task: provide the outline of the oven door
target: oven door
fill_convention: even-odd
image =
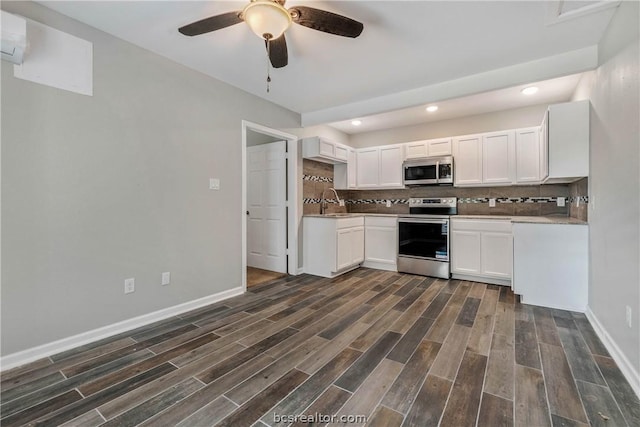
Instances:
[[[445,262],[449,262],[449,241],[448,237],[449,223],[449,219],[407,218],[398,218],[398,257],[407,257]]]
[[[404,164],[403,171],[404,185],[408,186],[415,185],[421,185],[438,184],[438,174],[439,170],[437,162],[433,162],[432,164]]]

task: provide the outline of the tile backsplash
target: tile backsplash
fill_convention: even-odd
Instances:
[[[304,201],[303,208],[303,214],[320,214],[320,203],[323,191],[334,186],[333,181],[334,172],[333,171],[333,165],[319,162],[307,159],[303,159],[303,197]],[[339,207],[332,192],[326,191],[325,196],[328,201],[326,213],[347,212],[347,206]],[[338,192],[341,198],[345,197],[344,192]]]
[[[571,216],[586,221],[588,197],[588,182],[586,178],[571,184],[556,184],[525,186],[487,187],[468,187],[460,188],[449,186],[419,187],[389,190],[338,190],[339,197],[346,200],[346,207],[338,207],[332,192],[324,194],[329,200],[327,212],[345,212],[403,214],[409,213],[408,199],[418,197],[458,197],[458,213],[462,215],[499,215],[544,216],[548,215]],[[304,214],[320,214],[320,201],[324,190],[333,186],[333,165],[303,159],[303,184]],[[557,206],[557,197],[565,197],[565,207]],[[496,207],[489,207],[489,199],[496,199]],[[386,207],[389,200],[391,207]]]

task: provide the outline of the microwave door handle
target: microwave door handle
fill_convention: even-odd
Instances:
[[[439,174],[440,170],[439,172],[439,166],[440,162],[438,161],[436,161],[436,182],[439,182],[440,178]]]

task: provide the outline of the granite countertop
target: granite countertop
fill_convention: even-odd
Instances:
[[[456,215],[455,218],[464,219],[488,219],[509,220],[513,223],[524,223],[547,224],[567,224],[584,225],[589,224],[585,221],[574,218],[562,216],[516,216],[494,215]]]
[[[366,216],[389,217],[398,217],[398,214],[389,214],[367,213],[342,213],[337,215],[327,214],[306,214],[302,217],[326,218],[334,219],[338,218],[342,218],[359,217]]]
[[[465,219],[504,220],[509,220],[513,223],[555,224],[565,224],[584,225],[589,224],[585,221],[574,218],[562,216],[518,216],[496,215],[456,215],[451,218]],[[329,214],[325,215],[317,214],[307,214],[302,216],[306,217],[323,218],[333,219],[359,217],[365,216],[388,217],[394,217],[405,216],[407,215],[391,214],[367,213],[345,213],[336,215]]]

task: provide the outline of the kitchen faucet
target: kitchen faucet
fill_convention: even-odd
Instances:
[[[327,207],[327,202],[324,196],[326,191],[329,190],[333,191],[334,194],[339,205],[341,201],[335,189],[331,187],[327,188],[325,188],[322,193],[321,200],[320,214],[322,215],[324,214]]]

